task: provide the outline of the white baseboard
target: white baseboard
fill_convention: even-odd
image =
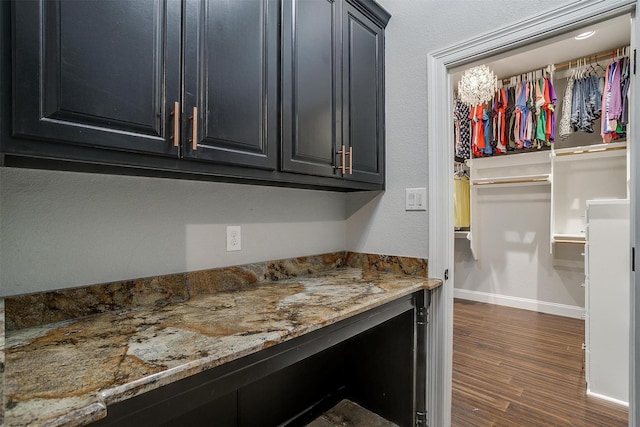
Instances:
[[[589,390],[587,390],[587,395],[597,398],[601,399],[617,404],[624,406],[629,407],[629,402],[627,402],[610,397],[596,393],[594,393]]]
[[[562,316],[581,319],[584,315],[584,307],[560,304],[510,296],[462,289],[454,289],[454,298],[457,298],[479,302],[488,303],[533,311]]]

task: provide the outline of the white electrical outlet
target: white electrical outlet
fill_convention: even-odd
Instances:
[[[226,226],[226,251],[241,251],[241,226]]]

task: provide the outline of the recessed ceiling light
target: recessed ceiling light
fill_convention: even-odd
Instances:
[[[574,37],[574,39],[579,40],[583,40],[591,37],[597,32],[594,30],[590,30],[592,31],[588,31],[581,33]]]

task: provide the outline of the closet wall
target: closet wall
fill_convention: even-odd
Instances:
[[[582,252],[584,248],[579,245],[567,245],[557,246],[556,254],[550,254],[550,220],[551,196],[548,186],[521,186],[508,188],[500,187],[484,188],[478,192],[477,214],[481,219],[482,227],[474,232],[478,240],[478,261],[473,258],[468,239],[457,238],[455,242],[455,296],[465,298],[576,317],[581,315],[584,304],[584,272]]]
[[[479,227],[472,228],[476,257],[474,257],[468,239],[458,236],[455,240],[455,297],[506,305],[574,317],[581,317],[585,304],[584,277],[584,244],[553,244],[553,255],[550,251],[551,191],[548,185],[491,186],[477,191],[477,203],[473,215],[478,219]],[[587,145],[601,142],[598,125],[592,134],[579,132],[562,141],[557,138],[559,148]],[[562,100],[567,82],[566,72],[558,72],[553,80],[557,96],[556,111],[561,113]],[[575,58],[575,53],[567,52],[564,61]],[[600,46],[594,46],[593,54],[601,51]],[[557,114],[556,130],[560,120]],[[605,67],[608,60],[601,61]],[[510,76],[497,75],[501,78]],[[491,67],[490,61],[485,61]]]

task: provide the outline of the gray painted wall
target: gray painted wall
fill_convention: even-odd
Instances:
[[[542,10],[558,4],[556,0],[519,0],[510,2],[507,8],[502,0],[484,1],[482,7],[473,7],[475,2],[442,0],[379,0],[392,15],[386,37],[386,90],[387,190],[383,193],[349,194],[211,183],[56,172],[1,169],[0,174],[0,285],[2,294],[16,294],[190,270],[347,249],[357,251],[421,257],[428,257],[428,212],[404,212],[404,188],[427,186],[426,118],[426,53],[518,20],[524,10]],[[227,223],[243,225],[243,251],[234,253],[224,252],[224,227]]]
[[[344,250],[345,244],[345,195],[340,193],[216,183],[75,173],[25,170],[4,168],[0,172],[0,233],[2,248],[0,280],[5,295],[25,293],[142,277]],[[226,252],[226,225],[242,225],[242,251]]]
[[[404,212],[405,188],[428,187],[427,125],[448,127],[448,123],[426,124],[427,97],[426,90],[426,59],[427,53],[522,19],[527,15],[526,10],[541,11],[569,1],[544,0],[530,1],[516,0],[507,3],[503,0],[482,1],[482,7],[477,7],[477,3],[467,0],[377,0],[392,16],[386,31],[386,151],[387,181],[386,192],[376,197],[364,194],[352,194],[347,196],[347,250],[422,257],[428,257],[428,212]]]

